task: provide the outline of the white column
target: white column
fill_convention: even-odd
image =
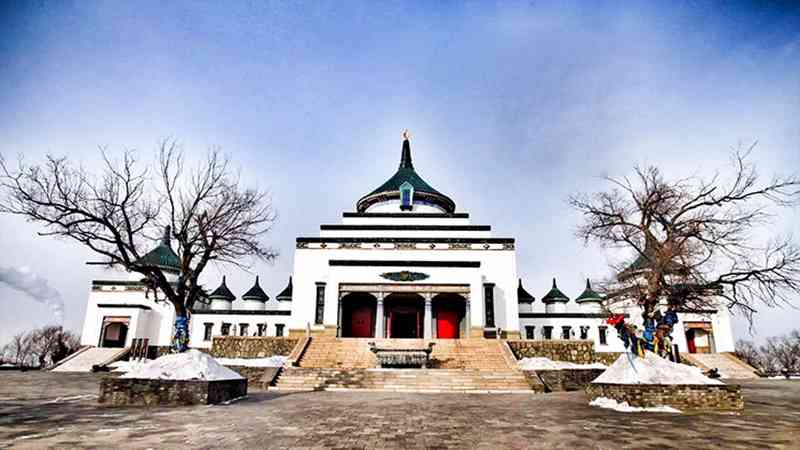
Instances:
[[[469,338],[471,334],[471,307],[470,296],[468,292],[467,294],[463,294],[464,299],[465,303],[465,335],[461,338]]]
[[[433,326],[432,317],[432,301],[433,293],[425,293],[424,296],[425,301],[424,318],[424,339],[432,339],[432,324]]]
[[[340,291],[338,296],[337,317],[337,328],[336,337],[342,337],[342,315],[343,313],[342,308],[343,298],[347,293]]]
[[[376,313],[376,317],[375,338],[385,338],[384,324],[385,326],[384,309],[384,298],[385,294],[382,292],[375,294],[377,299]]]

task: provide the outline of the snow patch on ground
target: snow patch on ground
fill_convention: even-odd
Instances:
[[[622,384],[669,384],[722,385],[721,381],[706,377],[700,369],[692,366],[672,362],[647,351],[644,357],[639,357],[627,353],[623,354],[601,375],[592,382],[595,383]]]
[[[776,380],[785,380],[788,378],[782,375],[778,375],[780,376],[773,376],[769,377],[769,379]],[[800,379],[800,376],[791,376],[787,379]]]
[[[653,412],[676,413],[681,413],[680,410],[668,406],[648,407],[635,407],[631,406],[626,402],[622,402],[620,403],[613,399],[605,397],[599,397],[589,403],[589,405],[613,410],[621,412]]]
[[[254,367],[258,368],[263,367],[283,367],[288,359],[286,356],[275,355],[267,358],[252,358],[248,359],[244,358],[215,358],[218,363],[227,366],[235,366]]]
[[[608,367],[600,363],[584,364],[578,364],[570,362],[560,361],[554,361],[544,357],[535,357],[531,358],[524,358],[517,362],[521,370],[552,370],[575,369],[605,369]]]
[[[129,372],[119,377],[122,378],[178,380],[205,380],[209,381],[243,379],[241,375],[221,365],[211,356],[194,349],[183,353],[166,355],[159,358],[131,368]]]

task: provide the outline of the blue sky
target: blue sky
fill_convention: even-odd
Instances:
[[[763,174],[800,170],[800,7],[788,2],[216,2],[0,2],[0,146],[0,154],[38,160],[47,152],[69,156],[90,167],[97,164],[97,145],[136,148],[148,159],[163,136],[178,138],[190,154],[200,155],[213,144],[231,153],[249,184],[271,189],[280,220],[268,241],[282,252],[277,263],[253,268],[272,297],[282,288],[291,269],[294,237],[316,234],[320,223],[338,223],[342,211],[354,210],[355,200],[387,179],[398,165],[401,129],[410,128],[416,168],[431,185],[454,198],[460,211],[470,211],[474,222],[494,225],[495,235],[517,237],[519,271],[531,293],[541,298],[554,275],[567,295],[578,295],[585,277],[605,277],[608,257],[596,248],[583,246],[572,234],[580,218],[564,202],[571,192],[603,189],[601,175],[625,175],[636,164],[657,164],[672,176],[708,173],[726,163],[730,146],[760,140],[755,157]],[[14,217],[0,216],[0,266],[31,268],[65,297],[65,325],[78,330],[91,278],[100,276],[82,264],[92,256],[74,244],[36,237],[37,227]],[[48,308],[0,285],[0,343],[16,332],[52,321]],[[757,338],[788,331],[797,322],[798,310],[762,311],[756,322]],[[247,290],[252,276],[216,267],[207,274],[210,285],[225,271],[237,293]],[[784,211],[773,232],[797,232],[800,211]],[[737,319],[737,331],[744,337],[748,327]]]

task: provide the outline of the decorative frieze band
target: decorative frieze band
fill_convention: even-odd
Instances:
[[[375,242],[370,243],[362,242],[315,242],[297,241],[296,246],[297,249],[323,249],[392,250],[477,250],[504,251],[515,250],[515,245],[513,242],[496,243],[470,243],[456,242],[452,243],[424,242],[389,242],[385,243]]]

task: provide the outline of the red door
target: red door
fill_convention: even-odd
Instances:
[[[372,315],[372,308],[368,306],[359,306],[352,311],[351,318],[351,337],[372,337],[373,330]]]
[[[441,339],[455,339],[459,338],[458,318],[458,314],[456,311],[448,310],[442,310],[437,312],[437,337]]]
[[[688,330],[686,333],[687,344],[688,352],[692,354],[696,353],[696,345],[694,340],[695,336],[694,330]]]

